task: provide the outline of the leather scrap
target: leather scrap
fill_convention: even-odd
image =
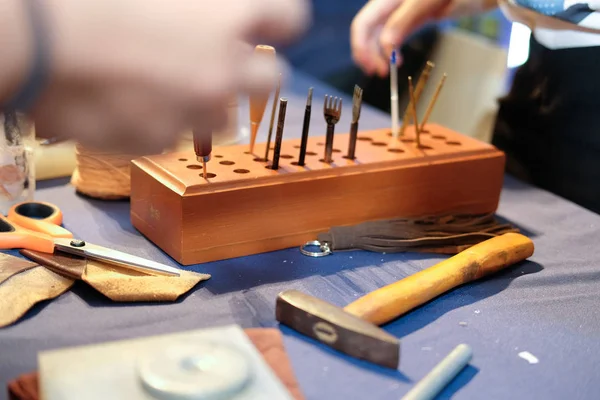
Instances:
[[[85,258],[65,253],[55,252],[54,254],[50,254],[23,249],[18,252],[24,256],[48,268],[57,273],[76,280],[80,280],[85,270],[87,262]]]
[[[14,275],[36,267],[38,266],[38,264],[30,261],[9,255],[10,254],[0,253],[0,284],[1,284],[12,276]]]
[[[404,218],[367,222],[351,226],[332,227],[329,232],[318,234],[318,242],[327,243],[332,251],[353,250],[364,250],[383,253],[412,252],[419,252],[449,254],[455,254],[485,240],[509,232],[520,232],[517,228],[509,224],[500,223],[493,213],[478,215],[449,215],[431,216],[419,218]]]
[[[19,252],[29,258],[54,271],[67,277],[84,281],[101,293],[112,300],[117,302],[174,301],[184,294],[188,292],[195,286],[202,281],[210,279],[211,275],[182,270],[180,277],[149,275],[129,269],[89,259],[66,253],[58,252],[51,254],[27,250],[23,250]]]
[[[277,376],[289,391],[295,400],[305,400],[297,381],[293,369],[286,352],[280,331],[274,328],[252,328],[244,330],[245,332]],[[37,372],[31,372],[22,375],[8,383],[8,388],[9,400],[40,400],[38,374]]]
[[[0,328],[13,324],[21,318],[35,305],[40,302],[53,299],[64,293],[72,287],[75,281],[53,272],[41,266],[36,266],[14,275],[0,284]],[[14,260],[19,260],[16,256]]]

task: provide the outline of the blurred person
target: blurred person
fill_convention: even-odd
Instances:
[[[278,48],[278,52],[284,55],[296,71],[310,75],[348,95],[352,96],[356,83],[363,88],[363,102],[375,107],[385,112],[389,112],[390,85],[388,76],[368,76],[354,63],[348,34],[353,18],[365,4],[365,0],[311,0],[313,13],[311,28],[300,40]],[[421,27],[403,42],[402,52],[408,56],[406,62],[398,68],[398,73],[400,90],[407,89],[407,77],[420,73],[436,45],[438,37],[438,28],[434,25]],[[407,96],[400,99],[401,106],[408,103]]]
[[[529,59],[517,70],[508,94],[500,99],[492,143],[507,154],[507,172],[520,179],[559,195],[595,212],[600,213],[600,78],[596,72],[600,59],[600,35],[595,33],[559,30],[535,29],[531,35]],[[488,11],[497,6],[496,1],[480,0],[371,0],[356,14],[351,27],[351,42],[353,59],[366,73],[381,76],[388,74],[388,61],[392,50],[398,48],[411,33],[427,22]],[[581,2],[565,0],[516,0],[517,4],[532,11],[577,25],[600,30],[600,2]]]
[[[278,74],[277,67],[251,58],[254,46],[259,43],[285,43],[302,34],[309,23],[310,4],[301,0],[0,0],[1,33],[0,38],[0,98],[3,110],[14,109],[25,112],[35,121],[36,133],[46,137],[67,137],[91,146],[125,152],[147,153],[164,149],[175,143],[179,133],[191,128],[197,128],[207,132],[223,127],[226,122],[226,109],[230,94],[265,90],[275,82]]]

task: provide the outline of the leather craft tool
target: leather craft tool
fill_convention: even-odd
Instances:
[[[334,150],[332,164],[321,162],[325,135],[309,135],[304,168],[295,165],[301,138],[283,138],[278,170],[269,169],[271,162],[262,160],[263,143],[256,145],[261,158],[248,153],[247,144],[214,147],[213,160],[218,154],[220,162],[212,164],[211,171],[216,175],[209,180],[199,179],[201,175],[192,149],[137,158],[131,162],[131,221],[137,230],[181,264],[189,265],[299,247],[333,227],[399,218],[418,218],[439,215],[478,215],[496,212],[504,179],[505,154],[494,146],[437,124],[428,123],[429,134],[421,136],[421,148],[415,148],[412,126],[402,140],[391,140],[389,127],[358,131],[355,160],[347,160],[342,153]],[[336,147],[345,149],[349,142],[349,133],[336,133]],[[210,235],[206,235],[206,226],[210,226]]]
[[[398,82],[397,77],[398,73],[397,60],[397,51],[393,50],[391,55],[390,64],[390,91],[391,113],[391,125],[392,137],[397,140],[399,135],[399,107]]]
[[[39,380],[40,398],[47,400],[96,400],[117,399],[140,400],[257,400],[269,399],[292,400],[292,395],[270,367],[242,329],[237,324],[198,330],[124,340],[41,352],[39,356]]]
[[[355,85],[353,97],[352,120],[350,130],[350,135],[349,139],[348,152],[345,158],[352,160],[356,159],[355,158],[356,144],[358,132],[358,122],[360,118],[360,115],[362,103],[362,98],[363,90],[357,85]]]
[[[408,83],[410,98],[410,102],[412,114],[414,122],[416,144],[419,149],[421,147],[420,138],[420,133],[419,129],[417,111],[416,106],[416,102],[412,80],[412,77],[408,76]]]
[[[312,86],[309,90],[306,103],[303,124],[301,141],[299,154],[299,158],[297,164],[299,166],[305,166],[306,148],[307,144],[310,125],[312,102],[313,89]]]
[[[468,364],[472,357],[472,349],[467,344],[460,344],[449,354],[431,371],[414,386],[401,400],[433,400]]]
[[[280,73],[278,80],[275,92],[273,99],[271,115],[269,128],[267,140],[265,150],[265,155],[263,161],[268,161],[271,140],[275,117],[276,112],[279,98],[281,85],[281,75]]]
[[[323,111],[325,120],[327,124],[327,128],[325,148],[325,154],[322,161],[329,164],[333,162],[332,158],[334,138],[334,129],[341,116],[342,108],[342,99],[340,98],[325,95]]]
[[[271,169],[275,170],[279,169],[279,164],[282,142],[285,121],[287,105],[287,99],[282,98],[280,99],[279,108],[278,123],[277,128],[275,144],[273,160],[271,167]]]
[[[56,250],[86,258],[94,259],[132,269],[148,274],[154,274],[174,276],[180,276],[180,271],[175,268],[136,256],[88,243],[74,238],[72,233],[61,226],[63,218],[62,211],[55,205],[45,202],[24,202],[14,205],[9,211],[7,217],[0,216],[0,249],[25,249],[47,253],[52,253]]]
[[[262,93],[260,94],[252,94],[249,99],[250,113],[251,138],[250,139],[250,153],[253,154],[257,134],[264,115],[265,110],[269,97],[269,93]],[[257,45],[255,48],[255,57],[263,57],[275,61],[276,57],[276,52],[274,47],[265,45]]]
[[[212,133],[203,133],[194,131],[193,136],[194,150],[196,155],[197,161],[202,163],[203,173],[204,180],[208,178],[207,163],[211,159],[212,147]]]
[[[426,132],[425,126],[428,121],[432,111],[438,99],[440,93],[443,87],[447,77],[447,73],[444,73],[437,86],[433,96],[429,103],[427,108],[422,123],[421,121],[420,132]]]
[[[399,365],[400,344],[398,339],[378,327],[459,286],[487,276],[530,257],[534,251],[534,244],[529,238],[517,233],[506,233],[475,245],[437,264],[359,298],[342,309],[332,304],[294,290],[285,291],[279,294],[276,303],[276,317],[278,321],[305,335],[348,355],[394,369]]]
[[[430,61],[428,61],[425,66],[420,76],[415,89],[414,90],[414,99],[418,102],[427,82],[428,82],[431,72],[431,71],[436,65]],[[408,104],[403,117],[402,121],[402,125],[400,131],[400,136],[403,137],[410,121],[410,117],[412,116],[412,107],[410,99]]]

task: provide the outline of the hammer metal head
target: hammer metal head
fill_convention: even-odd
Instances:
[[[283,324],[334,349],[353,357],[371,362],[389,368],[397,369],[399,364],[400,348],[399,339],[373,324],[357,317],[332,304],[295,290],[288,290],[279,294],[276,304],[276,319]]]

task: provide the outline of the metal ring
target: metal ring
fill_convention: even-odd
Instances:
[[[306,243],[300,247],[300,250],[304,255],[312,257],[319,257],[326,256],[332,253],[328,243],[327,242],[321,243],[319,241],[315,240],[316,241],[310,241]],[[314,252],[308,251],[304,248],[308,246],[317,246],[319,247],[321,251],[319,252]]]

